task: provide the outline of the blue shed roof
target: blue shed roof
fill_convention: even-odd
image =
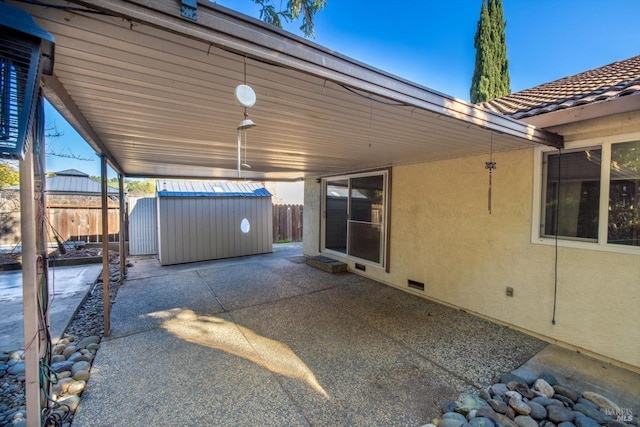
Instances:
[[[158,197],[272,197],[271,193],[261,184],[257,183],[244,183],[213,181],[186,181],[156,180],[156,188]]]

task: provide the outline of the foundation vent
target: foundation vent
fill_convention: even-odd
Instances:
[[[355,267],[357,270],[366,271],[366,266],[362,264],[356,263],[355,262]]]
[[[409,279],[408,282],[408,287],[422,291],[424,291],[425,287],[424,283]]]

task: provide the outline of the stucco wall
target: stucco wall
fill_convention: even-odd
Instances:
[[[466,158],[393,168],[390,250],[390,273],[369,267],[364,275],[422,296],[450,304],[563,344],[576,347],[640,372],[640,330],[637,326],[637,311],[640,304],[640,261],[638,255],[623,254],[561,247],[558,251],[558,282],[556,324],[552,325],[554,293],[555,247],[531,243],[531,230],[534,150],[526,149],[493,155],[498,167],[494,172],[492,214],[487,209],[488,172],[484,167],[487,156]],[[305,254],[312,255],[318,252],[320,184],[308,180],[305,184]],[[426,283],[424,293],[407,288],[408,279]],[[506,297],[506,286],[514,288],[514,297]]]

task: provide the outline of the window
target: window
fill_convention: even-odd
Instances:
[[[640,141],[636,141],[583,148],[564,152],[548,152],[543,154],[543,179],[540,236],[578,241],[593,242],[603,245],[615,245],[640,246]]]
[[[386,241],[388,198],[387,184],[389,171],[382,171],[325,179],[323,187],[324,191],[323,198],[323,250],[333,251],[380,266],[386,266]]]
[[[640,246],[640,141],[613,145],[611,151],[608,224],[608,243],[635,246]]]

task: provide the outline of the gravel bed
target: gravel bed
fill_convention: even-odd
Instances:
[[[80,397],[90,377],[91,364],[100,346],[100,340],[104,333],[103,310],[103,281],[102,273],[79,307],[60,340],[52,344],[49,374],[52,384],[50,397],[53,401],[45,414],[44,425],[71,426],[74,413],[80,401]],[[9,426],[26,426],[24,351],[0,352],[0,427]],[[115,302],[120,284],[119,279],[119,261],[117,257],[111,257],[109,278],[110,286],[110,303]]]

